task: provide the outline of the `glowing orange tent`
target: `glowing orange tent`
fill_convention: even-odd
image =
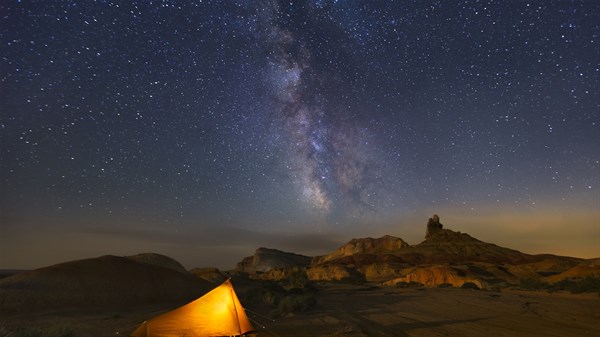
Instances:
[[[199,298],[181,307],[151,319],[141,324],[130,336],[135,337],[170,337],[193,336],[241,336],[255,331],[246,314],[229,279],[221,285]]]

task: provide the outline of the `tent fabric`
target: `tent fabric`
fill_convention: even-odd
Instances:
[[[170,337],[193,336],[234,336],[243,335],[255,331],[246,314],[229,279],[221,285],[194,301],[174,310],[151,319],[141,324],[130,336],[135,337]]]

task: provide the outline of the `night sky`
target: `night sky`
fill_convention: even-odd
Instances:
[[[396,235],[415,245],[423,239],[427,218],[437,212],[446,227],[468,233],[477,238],[530,253],[547,253],[600,258],[600,1],[594,1],[126,1],[0,1],[1,72],[0,77],[0,268],[33,268],[79,258],[154,252],[172,256],[189,268],[211,266],[229,269],[261,245],[309,255],[324,254],[355,237]]]

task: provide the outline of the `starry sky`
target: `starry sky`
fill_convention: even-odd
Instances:
[[[546,253],[600,258],[600,1],[355,1],[347,0],[283,1],[268,0],[250,1],[17,1],[1,0],[0,5],[0,161],[0,268],[34,268],[77,258],[155,252],[172,256],[189,268],[212,266],[229,269],[261,245],[309,255],[326,254],[354,237],[396,235],[415,245],[423,239],[427,219],[436,212],[447,228],[466,232],[477,238],[530,253]]]

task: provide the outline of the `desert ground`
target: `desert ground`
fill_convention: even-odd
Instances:
[[[259,336],[472,336],[600,336],[600,296],[596,293],[581,294],[530,292],[504,290],[500,292],[450,288],[404,288],[361,285],[322,284],[318,287],[316,307],[308,311],[291,314],[271,320],[258,308],[253,308],[252,303],[241,303],[246,307],[248,315],[253,320]],[[69,309],[24,313],[12,313],[0,318],[0,335],[10,336],[21,327],[37,326],[43,329],[56,325],[69,327],[74,336],[128,336],[141,322],[174,308],[154,306],[122,309]]]

